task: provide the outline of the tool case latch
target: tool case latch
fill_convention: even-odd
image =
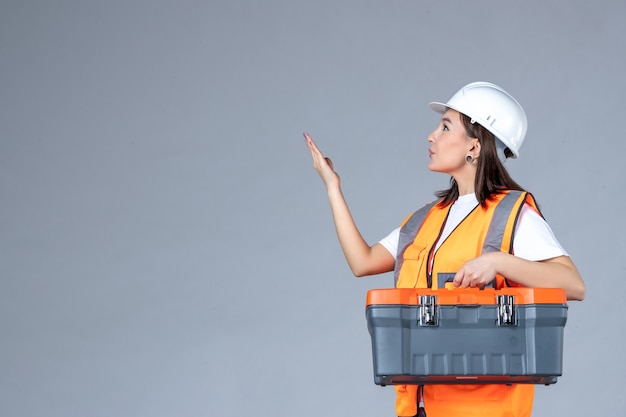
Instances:
[[[497,308],[498,314],[497,322],[498,326],[517,326],[517,318],[515,308],[514,300],[514,296],[510,295],[496,295],[497,304]]]
[[[420,326],[438,326],[439,318],[437,312],[437,297],[430,295],[421,295],[419,298],[419,318],[418,316]]]

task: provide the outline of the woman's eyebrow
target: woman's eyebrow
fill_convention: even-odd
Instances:
[[[450,124],[452,123],[450,119],[446,117],[444,117],[440,120],[443,122],[447,122],[446,123]]]

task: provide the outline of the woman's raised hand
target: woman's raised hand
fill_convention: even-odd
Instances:
[[[317,173],[319,174],[327,188],[334,186],[339,186],[340,180],[339,175],[334,171],[331,159],[324,156],[308,133],[304,133],[305,142],[312,155],[313,162],[313,166]]]

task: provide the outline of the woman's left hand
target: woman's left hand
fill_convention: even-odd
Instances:
[[[495,279],[497,273],[524,287],[537,288],[564,288],[568,300],[584,300],[586,293],[586,287],[576,267],[568,256],[560,256],[540,261],[529,261],[504,252],[490,252],[470,260],[463,264],[455,276],[453,282],[455,286],[464,288],[471,287],[478,287],[483,288]]]
[[[497,273],[496,266],[497,257],[501,252],[490,252],[465,262],[457,272],[453,281],[453,284],[457,287],[465,288],[470,287],[476,287],[483,288],[495,279]]]

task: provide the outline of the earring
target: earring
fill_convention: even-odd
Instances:
[[[474,160],[475,162],[475,157],[471,154],[467,154],[465,158],[465,161],[469,164],[473,164]]]

